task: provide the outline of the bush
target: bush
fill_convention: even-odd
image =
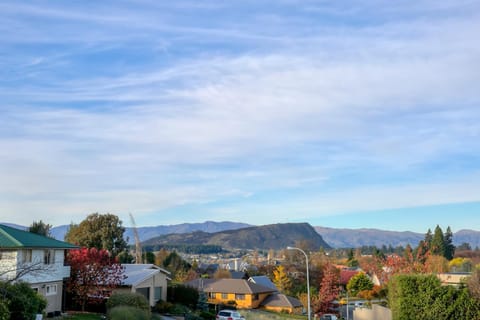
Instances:
[[[149,303],[146,298],[142,295],[138,293],[124,292],[119,293],[115,293],[111,295],[106,304],[107,309],[111,309],[120,306],[128,306],[136,308],[142,310],[147,311],[148,314],[150,314],[150,308]]]
[[[150,313],[142,309],[136,307],[124,305],[120,305],[112,308],[108,310],[107,317],[110,320],[129,320],[133,319],[138,320],[150,320]]]
[[[199,299],[199,295],[198,291],[194,288],[182,285],[177,285],[173,286],[169,286],[167,289],[167,293],[168,301],[173,303],[177,303],[185,305],[191,308],[195,308],[197,304]]]
[[[41,313],[47,307],[47,302],[45,298],[36,292],[25,282],[18,282],[14,284],[2,282],[0,282],[0,292],[2,292],[5,298],[2,302],[7,305],[10,315],[9,319],[13,320],[34,319],[36,314]]]
[[[6,301],[2,300],[0,300],[0,320],[9,320],[10,318],[10,313],[8,309],[8,307]]]
[[[155,311],[159,313],[171,313],[171,311],[174,305],[172,303],[161,300],[159,300],[154,307]]]

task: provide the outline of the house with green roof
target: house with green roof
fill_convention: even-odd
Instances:
[[[9,281],[24,281],[29,283],[33,289],[44,296],[48,302],[46,313],[53,314],[62,312],[63,284],[66,279],[70,277],[70,267],[65,264],[65,260],[68,250],[76,249],[77,246],[51,238],[7,226],[0,224],[0,280]]]

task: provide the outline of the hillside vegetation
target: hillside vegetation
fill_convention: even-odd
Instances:
[[[162,235],[143,242],[142,246],[160,246],[168,244],[182,244],[193,245],[197,244],[216,245],[229,249],[280,249],[292,246],[302,241],[306,242],[313,248],[318,248],[322,247],[327,249],[331,248],[316,231],[312,226],[307,223],[287,223],[285,224],[275,224],[250,227],[239,229],[210,233],[198,231],[190,233]]]

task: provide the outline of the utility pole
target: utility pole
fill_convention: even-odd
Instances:
[[[130,212],[129,214],[130,218],[134,234],[135,242],[135,263],[137,264],[141,264],[142,262],[142,250],[140,241],[134,218],[132,214]]]

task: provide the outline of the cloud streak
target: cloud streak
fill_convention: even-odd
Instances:
[[[474,31],[480,28],[474,2],[439,4],[427,1],[414,7],[383,3],[378,12],[363,16],[380,2],[367,0],[364,6],[345,7],[312,2],[293,10],[289,1],[272,4],[270,11],[258,4],[258,12],[250,15],[247,7],[236,4],[218,6],[212,2],[200,8],[188,2],[159,9],[156,3],[146,2],[132,10],[128,1],[106,13],[107,5],[97,5],[93,14],[85,8],[9,3],[1,4],[3,31],[17,27],[18,33],[3,32],[0,67],[8,73],[0,82],[0,180],[9,182],[0,186],[0,221],[16,215],[26,225],[35,217],[42,220],[48,214],[54,224],[65,223],[66,211],[76,216],[94,211],[111,211],[123,216],[134,211],[145,225],[217,218],[258,222],[258,215],[265,211],[265,221],[289,218],[294,211],[300,220],[315,221],[316,217],[401,207],[480,201],[477,184],[466,181],[478,172],[480,112],[478,42]],[[200,15],[210,13],[219,15],[218,21],[211,21]]]

